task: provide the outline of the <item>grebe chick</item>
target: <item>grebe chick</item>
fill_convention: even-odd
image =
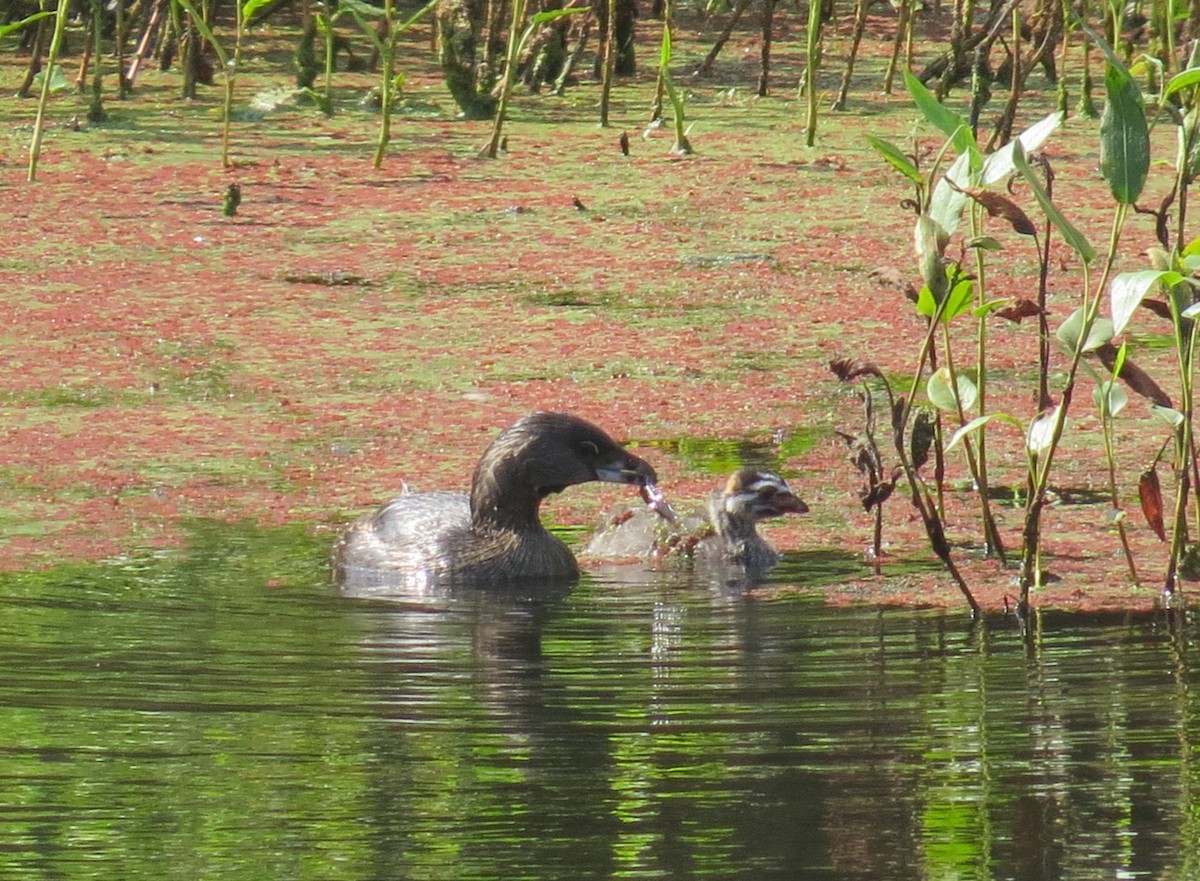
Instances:
[[[746,467],[732,473],[723,488],[712,493],[705,509],[682,517],[674,524],[648,510],[625,507],[608,516],[583,552],[586,556],[613,559],[642,558],[652,560],[675,558],[690,560],[703,567],[728,569],[734,567],[753,577],[762,576],[778,562],[779,554],[756,530],[761,520],[808,511],[806,504],[796,496],[783,478],[773,471]]]

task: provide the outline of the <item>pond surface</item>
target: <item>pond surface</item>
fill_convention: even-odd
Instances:
[[[973,627],[960,615],[825,607],[819,585],[774,599],[748,597],[666,576],[641,581],[592,576],[561,596],[535,598],[470,592],[403,604],[346,600],[329,590],[321,543],[301,534],[200,530],[189,553],[0,578],[0,877],[7,879],[586,879],[593,878],[1008,879],[1200,879],[1200,724],[1194,623],[1180,632],[1161,620],[1043,616],[1028,642],[1004,620]],[[778,574],[778,581],[806,584],[803,558]]]

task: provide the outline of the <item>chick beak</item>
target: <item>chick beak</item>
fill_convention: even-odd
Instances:
[[[777,493],[772,500],[772,503],[780,515],[791,513],[800,514],[807,513],[809,509],[805,502],[791,493]]]

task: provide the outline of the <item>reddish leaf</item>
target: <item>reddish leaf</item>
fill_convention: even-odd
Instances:
[[[1036,234],[1037,228],[1026,214],[1015,202],[996,192],[971,187],[965,188],[955,187],[981,205],[991,217],[998,217],[1007,221],[1017,234],[1032,236]]]
[[[1025,318],[1041,314],[1045,311],[1033,300],[1023,298],[1014,300],[1013,305],[996,310],[996,315],[1019,324]]]
[[[830,362],[830,370],[843,382],[866,376],[876,376],[880,378],[884,378],[882,373],[878,367],[872,363],[858,359],[836,359]]]
[[[1163,516],[1163,500],[1159,481],[1157,473],[1153,468],[1142,473],[1138,487],[1142,510],[1147,522],[1161,541],[1165,541],[1166,537]]]
[[[1127,358],[1124,362],[1118,376],[1133,391],[1161,407],[1174,408],[1170,396],[1143,370]],[[1096,350],[1097,355],[1106,368],[1111,371],[1119,350],[1110,343],[1105,343]]]
[[[890,482],[875,485],[868,490],[860,490],[859,493],[861,501],[865,510],[869,512],[873,508],[880,505],[889,498],[894,489],[894,484]]]
[[[1167,303],[1161,300],[1150,298],[1146,298],[1142,300],[1141,305],[1149,311],[1157,316],[1168,320],[1172,320],[1171,310]]]

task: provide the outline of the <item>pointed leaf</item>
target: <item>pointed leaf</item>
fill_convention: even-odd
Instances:
[[[980,175],[981,186],[991,186],[1001,181],[1016,170],[1013,160],[1014,145],[1019,142],[1026,155],[1036,152],[1062,123],[1065,115],[1061,112],[1055,112],[1024,131],[1013,141],[985,158]]]
[[[979,430],[985,425],[994,419],[999,419],[1012,425],[1019,429],[1023,428],[1020,422],[1014,417],[1006,413],[991,413],[976,418],[960,427],[952,436],[945,449],[947,453],[958,445],[966,436]]]
[[[906,85],[915,102],[927,121],[943,132],[951,141],[956,152],[963,155],[969,150],[978,151],[976,141],[966,120],[959,114],[940,103],[918,78],[909,72],[905,72],[904,77]]]
[[[1141,92],[1132,76],[1123,66],[1109,63],[1106,68],[1105,79],[1107,99],[1101,122],[1101,170],[1115,199],[1121,204],[1132,205],[1142,192],[1150,166],[1150,139]]]
[[[920,470],[928,460],[931,447],[936,434],[937,419],[936,414],[926,408],[920,408],[916,413],[911,431],[910,448],[910,456],[914,468]]]
[[[1113,323],[1104,317],[1096,317],[1088,330],[1086,339],[1081,348],[1079,341],[1084,331],[1085,315],[1084,309],[1080,306],[1058,328],[1056,336],[1072,354],[1077,350],[1084,352],[1092,351],[1109,342],[1113,336]]]
[[[1031,236],[1036,235],[1037,229],[1023,210],[1010,199],[993,191],[970,187],[963,190],[965,194],[977,202],[988,212],[989,216],[995,218],[999,217],[1007,221],[1017,234]]]
[[[1114,335],[1118,335],[1123,332],[1136,309],[1147,295],[1158,290],[1162,284],[1173,285],[1181,281],[1182,277],[1177,272],[1156,270],[1143,270],[1137,272],[1123,273],[1115,277],[1110,284],[1110,298]]]
[[[1128,403],[1128,395],[1121,386],[1109,380],[1103,380],[1093,390],[1093,401],[1104,416],[1116,417],[1125,407]]]
[[[1188,70],[1183,71],[1173,76],[1164,89],[1161,100],[1165,102],[1169,97],[1182,89],[1200,84],[1200,69],[1193,68]]]
[[[272,0],[247,0],[240,8],[240,13],[243,23],[248,23],[259,9]]]
[[[989,236],[977,236],[964,241],[964,247],[970,249],[974,248],[983,251],[1002,251],[1003,247],[998,240]]]
[[[927,383],[926,393],[931,403],[939,409],[957,413],[969,410],[977,399],[978,391],[973,381],[961,372],[957,372],[956,381],[952,386],[949,368],[943,367],[932,373]]]
[[[1166,535],[1163,514],[1164,509],[1162,492],[1156,470],[1151,469],[1142,473],[1139,480],[1138,490],[1143,514],[1147,522],[1160,541],[1166,541]]]
[[[53,10],[46,11],[35,13],[19,21],[0,25],[0,38],[7,36],[7,34],[17,31],[43,18],[47,18],[57,13]]]
[[[1080,257],[1085,263],[1089,263],[1095,258],[1096,253],[1088,241],[1061,213],[1053,203],[1041,182],[1029,166],[1025,152],[1019,141],[1013,143],[1012,160],[1032,190],[1043,212],[1058,230],[1068,244]]]
[[[1176,409],[1169,407],[1163,407],[1159,405],[1152,404],[1150,408],[1153,413],[1173,428],[1177,429],[1183,424],[1185,417],[1183,413]]]
[[[561,17],[590,11],[586,6],[572,7],[552,9],[537,13],[530,18],[530,25],[536,26],[551,22]]]
[[[867,140],[876,151],[892,166],[911,181],[919,188],[923,188],[926,184],[919,170],[908,157],[898,147],[883,139],[868,135]]]
[[[1153,404],[1170,409],[1173,405],[1170,397],[1157,383],[1152,377],[1125,356],[1126,347],[1124,343],[1119,349],[1109,344],[1104,344],[1095,351],[1103,365],[1127,385],[1129,389],[1147,399]]]
[[[925,284],[931,292],[935,303],[941,301],[947,291],[948,283],[942,252],[946,245],[948,238],[944,230],[927,215],[922,215],[918,218],[914,233],[914,249],[917,255],[920,271]]]
[[[964,190],[971,186],[971,153],[962,153],[938,181],[930,198],[929,215],[949,237],[956,231],[960,222],[967,199]]]
[[[1053,438],[1059,407],[1057,406],[1032,422],[1029,427],[1026,440],[1028,449],[1031,453],[1038,454],[1048,450],[1053,443]]]

